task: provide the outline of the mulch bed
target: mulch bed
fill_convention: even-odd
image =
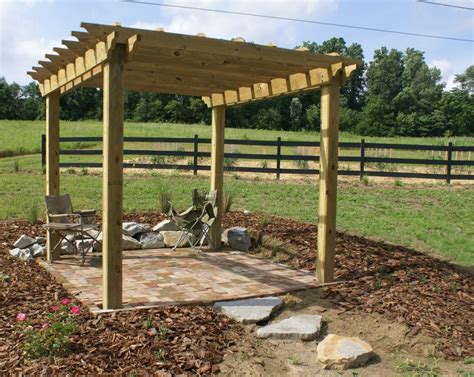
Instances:
[[[105,373],[127,375],[132,372],[141,375],[152,373],[156,375],[180,374],[207,375],[217,372],[225,350],[236,343],[240,336],[241,328],[231,320],[209,307],[199,306],[178,307],[174,306],[134,311],[125,311],[93,317],[85,307],[79,317],[80,331],[73,338],[73,352],[67,357],[44,358],[32,361],[25,359],[22,355],[21,344],[22,338],[18,331],[16,316],[18,312],[24,312],[39,326],[52,306],[68,295],[63,287],[38,265],[34,263],[27,265],[15,258],[7,256],[6,251],[13,242],[22,234],[35,235],[44,234],[40,226],[30,226],[26,221],[0,222],[0,272],[11,276],[9,281],[0,283],[0,375],[24,374],[47,375],[81,374],[94,375]],[[155,329],[166,328],[166,335],[162,336],[150,334],[143,324],[148,318],[152,319]]]
[[[26,312],[32,317],[44,315],[59,298],[67,296],[64,288],[37,264],[27,265],[4,253],[21,234],[37,235],[44,234],[40,226],[31,226],[26,221],[0,222],[0,271],[11,276],[10,282],[0,282],[0,339],[6,339],[0,346],[0,373],[43,373],[47,374],[82,373],[86,374],[136,372],[140,374],[160,371],[173,373],[206,374],[216,372],[226,348],[235,344],[241,334],[241,327],[210,308],[200,306],[159,308],[146,310],[121,312],[93,317],[85,309],[80,317],[81,332],[74,339],[74,353],[68,357],[27,361],[21,354],[21,339],[15,330],[17,312]],[[422,330],[433,337],[440,351],[446,358],[457,359],[474,355],[473,313],[474,309],[474,286],[472,276],[456,269],[450,264],[407,248],[345,234],[337,233],[335,266],[336,278],[348,282],[326,288],[327,296],[343,311],[376,312],[408,326],[413,335]],[[292,250],[284,264],[314,271],[316,258],[316,225],[273,216],[264,220],[256,214],[245,215],[240,212],[231,212],[224,217],[223,226],[245,226],[278,240]],[[126,214],[124,220],[155,224],[164,218],[162,214],[151,212]],[[170,329],[166,338],[148,335],[142,323],[151,316],[155,326]],[[166,357],[165,363],[158,361],[154,353],[161,349]]]
[[[438,349],[446,358],[457,359],[474,355],[474,279],[468,272],[461,272],[451,264],[402,246],[389,244],[338,232],[336,242],[335,267],[335,279],[340,280],[347,280],[347,283],[326,288],[328,297],[344,311],[354,310],[380,313],[390,319],[409,325],[412,335],[422,330],[434,338]],[[269,221],[264,221],[256,214],[247,215],[235,212],[224,219],[224,226],[235,226],[236,224],[257,230],[289,246],[295,255],[290,255],[284,263],[296,268],[302,268],[314,271],[316,263],[317,225],[272,216]]]

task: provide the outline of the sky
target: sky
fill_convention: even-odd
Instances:
[[[0,74],[9,82],[14,81],[22,85],[32,81],[25,73],[48,53],[53,53],[53,47],[61,47],[61,41],[65,39],[75,40],[70,34],[72,30],[81,31],[80,22],[112,24],[116,20],[123,26],[151,29],[162,27],[166,31],[187,34],[205,33],[207,37],[227,39],[241,37],[248,41],[263,44],[272,43],[280,47],[293,48],[303,41],[313,41],[320,43],[332,37],[343,37],[348,44],[361,43],[367,62],[372,59],[374,51],[382,46],[404,50],[411,47],[423,51],[428,64],[439,68],[448,89],[452,88],[454,76],[474,64],[474,43],[397,35],[296,22],[164,7],[124,2],[120,0],[0,0]],[[474,11],[427,4],[414,0],[225,0],[147,0],[152,2],[218,9],[344,24],[447,36],[458,38],[474,39]],[[474,0],[432,0],[442,3],[470,7],[474,7]]]

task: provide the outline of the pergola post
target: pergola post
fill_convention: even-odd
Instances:
[[[59,116],[60,112],[59,105],[59,100],[60,96],[59,91],[54,91],[46,96],[46,195],[59,195],[60,191],[59,170]],[[53,250],[54,246],[59,242],[59,236],[55,233],[51,231],[47,231],[47,261],[51,262],[58,259],[60,248]]]
[[[318,249],[316,275],[319,282],[324,283],[333,281],[334,275],[334,263],[336,228],[336,210],[337,188],[338,154],[339,110],[340,84],[334,77],[328,85],[322,86],[321,91],[321,118],[320,141],[320,165],[319,198],[318,241]]]
[[[224,142],[225,118],[225,106],[217,106],[212,108],[212,127],[211,150],[211,179],[210,190],[217,190],[217,199],[216,203],[218,210],[217,216],[210,230],[210,237],[214,246],[219,250],[221,247],[221,227],[224,201],[223,198],[223,180]]]
[[[123,149],[124,97],[123,74],[125,55],[125,45],[117,44],[111,55],[110,60],[104,65],[103,74],[103,207],[102,211],[103,233],[102,251],[103,269],[103,309],[114,309],[122,307],[122,226],[123,204]]]

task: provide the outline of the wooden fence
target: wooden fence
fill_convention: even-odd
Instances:
[[[454,146],[451,142],[445,145],[398,144],[391,143],[369,143],[363,139],[359,142],[339,142],[340,150],[348,149],[357,150],[355,155],[344,156],[340,155],[338,160],[341,169],[342,162],[357,163],[357,170],[339,169],[339,175],[358,176],[361,180],[365,176],[427,179],[442,179],[448,183],[452,180],[474,180],[474,175],[469,167],[474,166],[474,161],[472,157],[474,146]],[[310,161],[319,162],[319,156],[314,154],[282,154],[282,148],[287,147],[305,148],[306,147],[319,148],[319,142],[307,141],[282,141],[280,137],[275,140],[248,140],[226,139],[225,145],[239,145],[263,147],[274,147],[274,153],[225,153],[223,158],[231,160],[258,160],[267,161],[261,167],[251,166],[233,166],[228,164],[223,168],[227,171],[275,174],[278,180],[282,174],[319,174],[319,170],[307,166]],[[188,146],[189,151],[182,147],[175,150],[124,149],[124,156],[151,156],[151,162],[124,163],[124,168],[157,169],[172,169],[193,171],[195,176],[200,171],[210,170],[210,166],[201,164],[200,158],[210,158],[210,152],[200,151],[199,147],[211,143],[211,139],[201,138],[196,135],[192,138],[144,137],[124,137],[124,142],[137,143],[177,143]],[[380,168],[382,164],[400,165],[405,167],[409,165],[444,167],[442,173],[389,171]],[[431,151],[433,158],[401,158],[391,157],[393,151],[399,150],[410,151]],[[70,155],[87,156],[102,155],[102,149],[60,149],[60,155]],[[102,143],[102,137],[60,137],[60,143]],[[100,168],[102,164],[98,162],[61,162],[60,167],[81,168]],[[168,163],[160,161],[169,157],[190,158],[187,164]],[[303,167],[294,168],[282,167],[282,161],[306,162]],[[42,165],[45,166],[45,148],[46,144],[45,135],[41,137]],[[452,173],[455,167],[466,167],[468,174]],[[369,156],[367,152],[375,150],[380,156]],[[268,167],[267,162],[275,161],[275,167]],[[459,154],[464,157],[467,153],[467,159],[459,159]],[[379,170],[374,170],[372,166],[379,167]],[[458,158],[453,158],[455,153]]]

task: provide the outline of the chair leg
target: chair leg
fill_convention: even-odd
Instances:
[[[179,237],[175,245],[172,249],[172,251],[175,251],[183,239],[186,235],[186,232],[183,230],[182,229]]]

